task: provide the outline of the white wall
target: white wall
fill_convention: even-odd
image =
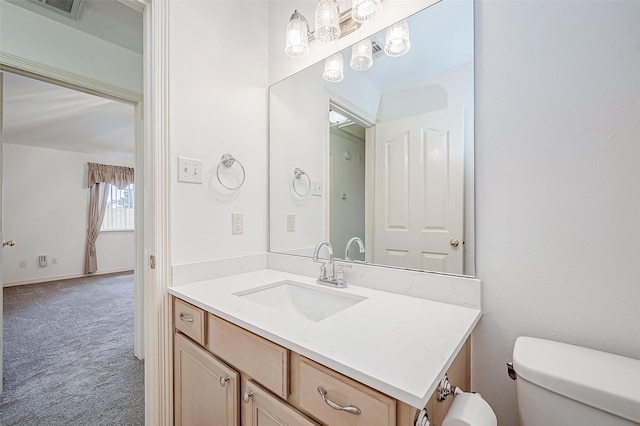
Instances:
[[[514,340],[521,334],[576,344],[640,359],[640,277],[637,270],[640,257],[640,73],[640,2],[484,1],[475,4],[476,70],[476,198],[477,276],[482,279],[484,316],[473,335],[473,387],[488,400],[497,413],[500,425],[517,425],[515,383],[506,376],[505,363],[510,361]]]
[[[173,172],[173,185],[171,190],[172,264],[214,259],[267,251],[268,144],[267,139],[267,1],[211,1],[177,0],[170,3],[170,91],[171,149],[174,162],[181,156],[203,160],[204,184],[177,183],[177,162]],[[221,156],[228,151],[241,161],[246,171],[246,181],[238,191],[229,191],[222,188],[214,175]],[[244,235],[231,235],[231,213],[242,213],[244,217]],[[236,164],[230,172],[238,173],[239,169]]]
[[[339,128],[335,127],[330,130],[330,190],[327,195],[330,199],[329,205],[330,211],[330,239],[336,258],[346,259],[345,247],[351,237],[359,237],[366,244],[365,231],[365,139],[357,137]],[[350,258],[356,260],[365,260],[364,256],[358,252],[357,243],[349,251]],[[351,155],[347,158],[346,152]],[[344,193],[346,198],[341,198]]]
[[[143,80],[142,55],[133,52],[35,13],[4,0],[0,0],[0,52],[76,74],[142,94]]]
[[[3,238],[16,240],[16,246],[3,250],[3,280],[6,286],[17,283],[44,281],[57,278],[83,276],[89,192],[87,185],[87,161],[132,167],[133,161],[87,154],[4,143],[3,148]],[[134,248],[134,232],[100,233],[96,245],[99,273],[133,269],[135,257]],[[43,254],[49,256],[49,265],[42,268],[38,266],[37,257]],[[27,265],[24,269],[18,265],[24,259]],[[52,265],[51,258],[56,258],[58,263]]]

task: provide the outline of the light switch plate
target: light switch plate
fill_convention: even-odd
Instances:
[[[186,158],[182,157],[178,157],[178,182],[195,183],[202,184],[202,162],[199,160]]]

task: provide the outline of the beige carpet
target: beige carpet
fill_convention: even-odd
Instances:
[[[4,288],[4,392],[0,400],[0,424],[4,426],[15,425],[33,426],[44,425],[144,425],[144,363],[133,357],[133,273],[125,273]]]

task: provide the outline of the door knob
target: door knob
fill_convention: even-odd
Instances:
[[[450,241],[450,245],[454,247],[458,247],[459,245],[459,241],[456,239],[451,239]]]
[[[8,246],[12,247],[13,246],[15,245],[15,241],[12,240],[6,241],[3,240],[3,247]]]

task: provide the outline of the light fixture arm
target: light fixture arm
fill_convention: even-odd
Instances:
[[[339,21],[340,31],[340,38],[352,33],[361,27],[362,23],[354,20],[351,15],[352,9],[350,8],[344,12],[340,13]],[[308,21],[303,14],[296,10],[290,19],[298,18],[305,22],[308,29],[309,27]],[[315,30],[307,32],[308,40],[310,41],[315,39]]]

